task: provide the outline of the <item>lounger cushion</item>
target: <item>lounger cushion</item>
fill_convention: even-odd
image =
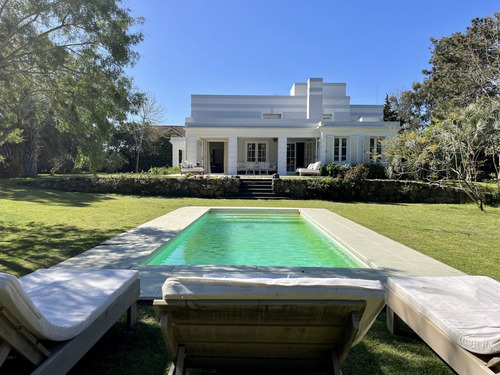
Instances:
[[[92,270],[42,269],[18,279],[11,275],[0,273],[0,305],[6,306],[21,324],[40,338],[56,341],[62,341],[70,339],[78,335],[112,304],[114,300],[138,279],[138,272],[131,270]]]
[[[492,354],[500,352],[500,282],[485,276],[458,276],[456,277],[392,277],[388,279],[388,286],[402,298],[433,323],[460,346],[474,353],[483,354]]]
[[[164,301],[187,300],[304,300],[365,300],[367,304],[365,311],[360,321],[360,329],[354,343],[359,343],[385,304],[385,291],[380,281],[333,278],[240,278],[204,277],[181,277],[177,278],[168,278],[163,285],[162,290]]]

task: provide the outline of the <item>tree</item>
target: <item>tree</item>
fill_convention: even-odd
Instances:
[[[431,113],[425,92],[422,91],[422,85],[416,81],[412,86],[412,90],[405,90],[396,95],[392,95],[386,98],[386,105],[387,111],[391,111],[392,118],[398,119],[403,130],[412,130],[425,128],[429,124]]]
[[[474,103],[479,97],[498,98],[500,91],[500,13],[495,13],[490,17],[474,18],[465,33],[457,32],[450,36],[437,39],[431,38],[431,58],[429,62],[431,69],[423,70],[424,78],[423,83],[414,83],[411,92],[403,92],[398,99],[402,102],[409,101],[411,107],[419,108],[423,105],[426,109],[428,120],[432,117],[442,120],[446,118],[448,113],[455,111],[455,108],[464,108]],[[431,125],[428,121],[426,125]]]
[[[130,17],[128,10],[118,6],[119,0],[0,0],[0,145],[6,142],[27,140],[30,134],[27,130],[36,130],[48,115],[55,118],[57,128],[62,131],[74,131],[78,138],[82,155],[93,161],[93,170],[98,166],[103,144],[113,127],[112,123],[120,118],[129,105],[131,82],[124,76],[123,67],[133,63],[138,56],[131,48],[142,40],[142,34],[130,32],[130,28],[143,20]],[[36,154],[36,141],[28,148]]]
[[[148,136],[152,125],[156,125],[162,122],[164,114],[164,108],[159,104],[154,96],[149,94],[139,94],[135,105],[133,108],[132,113],[133,117],[131,121],[126,124],[134,140],[135,155],[136,157],[135,170],[136,174],[139,170],[140,155],[142,151],[144,139]]]
[[[500,106],[497,102],[482,98],[465,108],[449,114],[448,119],[441,121],[436,120],[428,129],[405,132],[389,140],[386,145],[386,155],[388,162],[388,169],[391,176],[409,176],[416,179],[426,179],[429,183],[441,185],[452,181],[458,183],[458,185],[481,210],[483,210],[484,196],[484,188],[477,183],[484,163],[484,155],[488,150],[498,146],[498,134],[500,130]]]

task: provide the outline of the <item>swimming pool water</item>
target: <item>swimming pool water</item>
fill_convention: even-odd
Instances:
[[[175,237],[161,246],[140,264],[157,265],[245,265],[268,266],[324,267],[357,268],[361,266],[338,245],[312,224],[298,214],[240,213],[235,212],[221,213],[209,212],[196,221]]]

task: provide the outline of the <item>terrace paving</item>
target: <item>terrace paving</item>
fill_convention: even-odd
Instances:
[[[148,255],[164,242],[169,240],[195,220],[211,209],[211,207],[183,207],[155,219],[114,237],[89,250],[58,264],[54,268],[118,268],[139,270],[141,279],[141,300],[161,299],[161,287],[165,279],[172,276],[201,276],[207,274],[281,275],[285,276],[318,277],[339,277],[377,279],[385,283],[388,276],[449,276],[464,275],[464,273],[388,238],[325,209],[300,208],[296,210],[313,222],[324,231],[333,237],[371,268],[346,269],[314,267],[279,267],[245,266],[156,266],[137,265],[139,261]],[[247,210],[291,210],[276,208],[243,208]]]

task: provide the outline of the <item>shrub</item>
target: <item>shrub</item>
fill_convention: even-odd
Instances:
[[[176,174],[180,173],[180,168],[178,167],[151,167],[148,172],[151,174],[158,175],[167,175]]]
[[[368,171],[367,179],[387,179],[386,169],[383,165],[374,163],[360,164],[348,164],[340,165],[333,163],[331,163],[324,166],[323,171],[323,175],[334,177],[344,178],[346,174],[358,165],[362,165],[366,167]]]
[[[359,188],[359,184],[366,180],[369,174],[369,168],[364,164],[357,164],[355,167],[351,168],[345,173],[343,181],[344,186],[348,189],[352,189],[351,191],[355,190]]]
[[[324,166],[322,175],[326,175],[332,177],[338,177],[343,178],[343,177],[348,170],[351,169],[351,165],[347,164],[343,165],[339,165],[334,163],[331,163]]]
[[[387,179],[386,167],[381,164],[373,163],[364,164],[364,165],[368,170],[368,174],[367,179]]]
[[[108,173],[114,173],[116,172],[125,165],[126,161],[124,157],[120,154],[115,152],[111,152],[108,156],[105,162],[104,161],[104,166],[103,170]]]

